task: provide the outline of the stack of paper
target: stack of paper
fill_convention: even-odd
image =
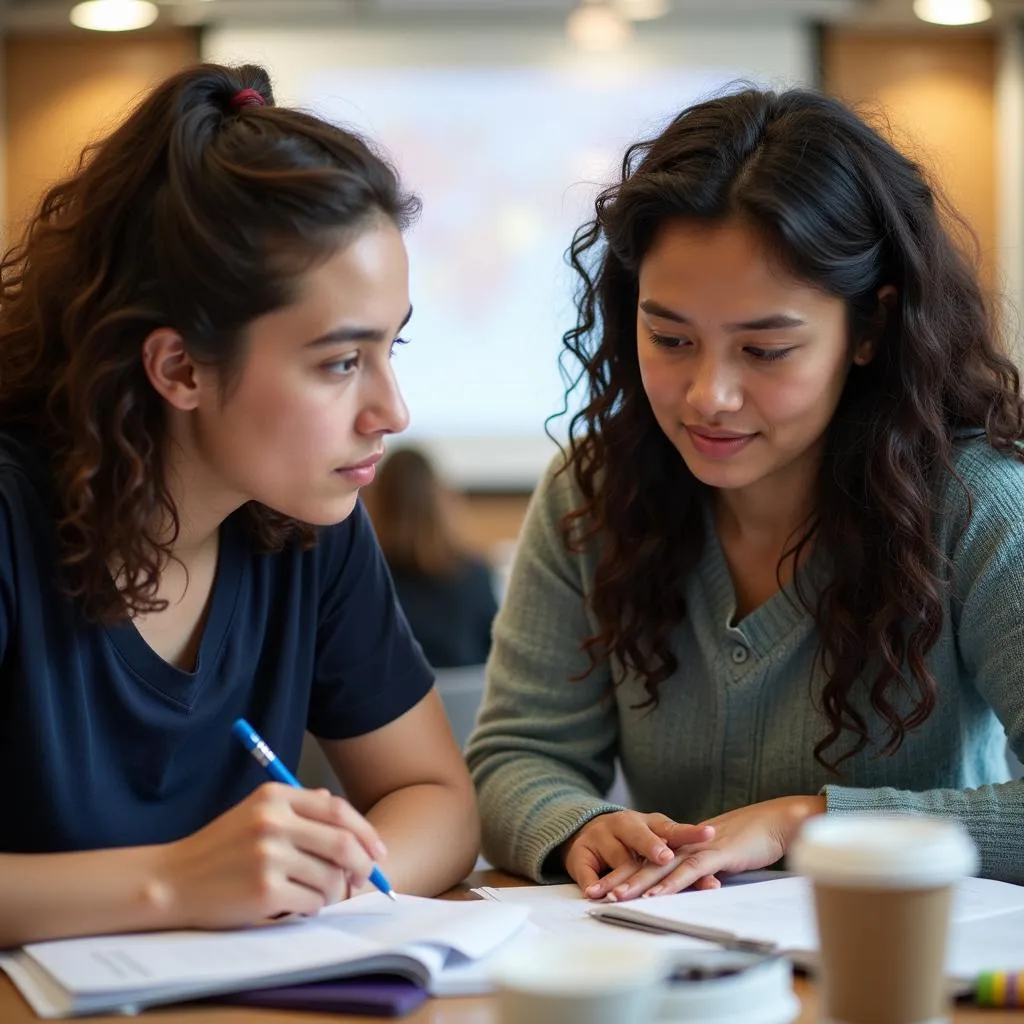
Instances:
[[[531,908],[531,922],[548,931],[579,929],[582,919],[642,928],[651,938],[657,933],[676,936],[707,949],[708,942],[697,939],[710,933],[718,937],[714,945],[732,945],[734,940],[785,953],[799,965],[813,965],[818,946],[811,888],[807,879],[791,876],[741,885],[727,885],[718,890],[692,891],[619,903],[595,903],[584,899],[575,885],[476,890],[482,897],[508,905]],[[957,990],[966,990],[982,970],[1024,970],[1024,887],[986,879],[968,878],[958,885],[954,897],[946,973]]]

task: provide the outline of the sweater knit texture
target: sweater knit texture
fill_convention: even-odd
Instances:
[[[891,756],[880,755],[887,734],[863,697],[871,677],[852,696],[877,741],[841,764],[838,778],[814,760],[813,748],[829,730],[818,700],[824,683],[817,628],[789,585],[736,623],[733,582],[708,515],[702,554],[684,587],[687,613],[671,640],[679,669],[660,686],[657,708],[636,709],[647,698],[640,679],[629,674],[616,687],[612,665],[602,663],[581,681],[571,679],[587,666],[579,644],[597,628],[586,602],[597,561],[595,549],[572,553],[561,542],[560,519],[581,502],[570,473],[558,473],[562,457],[555,459],[531,501],[505,601],[496,620],[484,702],[467,753],[482,808],[485,854],[492,864],[542,882],[565,878],[556,850],[585,823],[600,814],[622,808],[606,799],[619,760],[635,807],[695,824],[728,810],[786,795],[823,793],[829,813],[931,814],[959,820],[980,849],[982,875],[1024,884],[1024,782],[1009,780],[1006,739],[1019,758],[1024,752],[1024,467],[975,439],[959,442],[954,466],[970,492],[973,506],[969,524],[965,490],[951,478],[939,495],[936,536],[951,565],[942,631],[927,660],[938,690],[934,711]]]

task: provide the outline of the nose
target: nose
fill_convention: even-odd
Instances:
[[[722,413],[739,411],[743,403],[742,386],[736,369],[725,360],[707,352],[701,354],[692,366],[692,375],[686,391],[686,399],[691,408],[704,419],[711,420]]]
[[[408,427],[410,417],[391,364],[389,362],[379,368],[379,373],[373,374],[369,384],[369,392],[357,422],[357,429],[363,434],[385,434],[400,433]]]

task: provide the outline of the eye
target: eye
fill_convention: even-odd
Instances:
[[[409,339],[401,337],[396,337],[392,342],[390,346],[389,354],[393,356],[395,353],[396,347],[409,344]]]
[[[784,359],[793,351],[793,347],[787,348],[780,348],[766,349],[754,347],[748,347],[744,350],[757,360],[764,362],[775,362]]]
[[[688,339],[664,335],[653,332],[650,332],[649,337],[650,342],[655,346],[670,349],[677,349],[691,344]]]
[[[323,369],[334,375],[342,377],[347,376],[354,372],[359,362],[359,357],[357,353],[323,364]]]

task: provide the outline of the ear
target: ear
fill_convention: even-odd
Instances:
[[[894,285],[886,285],[879,289],[877,296],[878,305],[868,334],[862,339],[858,343],[853,356],[853,363],[860,366],[864,366],[870,363],[876,354],[877,346],[892,313],[896,306],[898,298],[898,291]]]
[[[188,353],[182,335],[170,328],[158,328],[148,335],[142,345],[142,362],[148,378],[153,387],[172,407],[184,411],[195,409],[199,403],[200,391],[195,364]]]

